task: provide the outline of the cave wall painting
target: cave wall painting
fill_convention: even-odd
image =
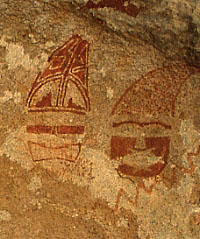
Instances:
[[[183,85],[191,75],[198,71],[195,68],[184,65],[169,65],[169,66],[153,70],[134,82],[122,95],[119,100],[114,106],[112,111],[112,115],[115,119],[113,123],[113,135],[111,139],[111,160],[118,161],[117,171],[120,177],[127,179],[136,183],[136,193],[134,201],[131,199],[126,191],[122,188],[119,190],[116,202],[115,210],[118,210],[120,199],[123,196],[136,207],[137,205],[139,190],[142,189],[149,194],[151,194],[155,185],[160,181],[165,180],[171,184],[175,183],[177,170],[186,173],[190,173],[194,172],[195,168],[192,157],[198,155],[200,148],[195,152],[191,152],[187,154],[187,158],[188,168],[182,165],[177,161],[173,161],[170,155],[174,149],[175,145],[179,144],[177,136],[181,121],[175,113],[176,101]],[[153,179],[150,184],[146,187],[144,182]],[[173,165],[170,170],[170,165]]]
[[[48,60],[49,66],[45,69],[43,73],[39,73],[29,93],[27,101],[29,114],[33,114],[37,115],[41,112],[44,118],[47,111],[55,115],[58,112],[66,113],[70,115],[79,115],[80,118],[87,114],[90,110],[90,102],[88,90],[88,59],[89,43],[78,35],[74,35],[63,45],[54,51]],[[76,170],[79,175],[81,170],[77,169],[84,163],[80,158],[80,154],[82,145],[80,141],[75,136],[84,134],[85,130],[85,125],[51,125],[31,124],[26,126],[26,133],[31,135],[27,138],[27,142],[29,153],[33,162],[37,163],[41,163],[44,168],[53,169],[64,179],[66,171],[73,174]],[[33,135],[37,135],[37,141]]]
[[[200,154],[200,148],[196,151],[187,153],[187,158],[188,168],[181,164],[180,160],[174,161],[172,155],[174,146],[180,143],[177,137],[180,126],[181,120],[176,113],[176,102],[182,87],[190,76],[196,72],[196,68],[190,67],[186,65],[175,64],[159,68],[149,72],[134,82],[121,96],[112,109],[112,114],[109,120],[112,120],[112,134],[110,137],[110,160],[115,162],[118,166],[114,170],[120,180],[120,186],[122,181],[126,184],[127,180],[132,183],[135,188],[135,194],[131,194],[123,185],[120,190],[116,190],[117,199],[114,195],[115,206],[113,210],[117,211],[120,205],[121,197],[125,197],[132,205],[137,206],[140,189],[151,195],[156,184],[161,181],[166,182],[172,185],[176,182],[177,171],[188,174],[194,172],[195,168],[192,158]],[[74,35],[61,47],[56,50],[49,58],[49,66],[45,69],[43,73],[39,73],[29,93],[27,101],[29,115],[45,118],[47,114],[51,114],[50,118],[58,119],[60,113],[65,116],[71,117],[77,116],[82,120],[90,110],[90,100],[88,88],[88,59],[89,43],[78,35]],[[85,122],[81,120],[77,123],[73,123],[69,120],[69,124],[38,123],[33,121],[26,125],[26,135],[23,131],[18,134],[18,139],[25,142],[27,151],[34,165],[38,164],[45,168],[58,174],[62,180],[68,179],[72,176],[81,176],[85,178],[89,184],[91,179],[97,176],[93,172],[93,163],[86,154],[82,159],[81,153],[84,146],[78,136],[84,136],[85,132]],[[148,186],[145,184],[149,181]]]
[[[88,92],[88,71],[87,66],[88,58],[89,44],[86,40],[82,40],[81,36],[74,35],[62,46],[55,51],[53,53],[48,59],[49,65],[43,73],[39,73],[33,85],[28,97],[28,107],[30,112],[42,112],[46,111],[55,112],[69,112],[77,114],[86,114],[90,109],[90,102]]]

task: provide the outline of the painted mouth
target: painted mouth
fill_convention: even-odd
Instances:
[[[78,158],[81,150],[81,145],[80,143],[74,144],[65,144],[58,147],[59,146],[47,146],[44,144],[39,143],[31,141],[26,142],[28,143],[29,150],[33,161],[36,162],[44,161],[49,160],[61,160],[70,162],[74,163]]]
[[[118,168],[118,171],[121,176],[125,176],[142,177],[152,177],[160,174],[165,167],[166,165],[166,163],[159,163],[159,162],[157,163],[152,165],[146,168],[140,169],[139,169],[135,167],[124,164],[120,164]]]
[[[166,166],[166,162],[164,160],[166,149],[164,149],[162,155],[160,156],[156,156],[153,151],[156,149],[152,148],[144,151],[139,151],[139,152],[132,150],[132,153],[127,155],[121,159],[121,162],[118,168],[118,172],[123,175],[129,176],[142,177],[150,177],[155,176],[161,173],[161,172],[164,168]]]

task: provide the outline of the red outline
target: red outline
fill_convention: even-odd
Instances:
[[[169,149],[170,145],[170,137],[145,137],[145,141],[146,147],[144,148],[136,148],[135,145],[136,141],[137,143],[137,138],[129,137],[116,136],[111,138],[111,159],[118,160],[118,158],[123,157],[124,157],[130,154],[132,149],[133,150],[139,152],[145,151],[151,149],[155,156],[162,156],[163,163],[158,162],[150,165],[149,164],[148,168],[142,168],[138,169],[133,166],[131,166],[124,164],[120,164],[117,169],[119,175],[125,178],[134,177],[147,178],[154,177],[158,175],[163,171],[166,166],[168,162]]]
[[[137,207],[138,198],[139,194],[139,189],[141,188],[146,192],[149,194],[151,194],[152,193],[155,186],[155,185],[163,179],[172,184],[173,184],[175,179],[176,179],[176,172],[175,168],[176,168],[184,173],[189,174],[193,173],[194,172],[196,167],[195,167],[191,158],[191,157],[196,156],[200,154],[200,144],[196,152],[191,152],[187,154],[187,159],[189,166],[189,168],[183,167],[178,166],[178,165],[173,163],[175,166],[176,167],[172,169],[172,174],[171,178],[168,178],[163,175],[162,174],[154,177],[155,181],[150,185],[150,188],[147,188],[144,183],[143,181],[139,183],[137,183],[136,190],[136,194],[134,200],[132,200],[126,191],[122,188],[118,191],[118,193],[114,209],[112,210],[117,211],[118,211],[120,203],[121,197],[123,196],[135,207]]]
[[[75,110],[68,110],[67,108],[63,108],[62,110],[61,106],[58,110],[58,108],[48,108],[50,109],[46,108],[46,109],[41,108],[39,109],[35,107],[36,108],[32,107],[29,109],[29,112],[69,112],[80,115],[85,115],[86,113],[81,111]]]
[[[28,146],[29,150],[30,153],[33,161],[36,162],[44,161],[49,160],[62,160],[70,162],[75,162],[78,158],[81,151],[81,145],[80,143],[74,144],[65,144],[61,146],[57,147],[50,147],[49,145],[49,147],[44,144],[38,143],[31,141],[27,141]],[[46,158],[38,160],[35,160],[33,155],[31,146],[33,145],[37,145],[38,147],[47,149],[52,150],[66,149],[74,147],[78,147],[78,152],[75,158],[75,159],[72,160],[64,158],[56,158],[58,157],[52,158]]]
[[[153,124],[162,126],[167,129],[171,129],[172,127],[169,125],[167,125],[163,123],[157,121],[153,122],[139,122],[130,120],[128,121],[123,121],[116,123],[117,122],[113,123],[113,127],[118,127],[124,124],[136,124],[141,127],[147,126],[149,125],[153,125]]]
[[[50,64],[46,70],[42,74],[40,73],[38,74],[30,92],[27,99],[28,103],[29,112],[43,112],[47,111],[58,112],[69,112],[77,114],[84,114],[88,111],[90,111],[90,100],[88,94],[88,58],[89,44],[86,40],[82,40],[81,36],[74,35],[64,44],[52,53],[48,60]],[[49,108],[44,105],[44,107],[39,107],[30,105],[35,94],[42,86],[46,84],[51,81],[60,81],[59,86],[58,94],[57,95],[56,106],[52,106]],[[75,85],[84,99],[85,105],[84,109],[77,109],[73,107],[65,107],[64,102],[67,89],[67,85],[70,80]],[[51,66],[52,61],[58,58],[60,59],[62,54],[65,54],[64,60],[60,66],[52,67]],[[83,75],[76,75],[79,73],[83,73]]]
[[[185,65],[181,64],[171,64],[171,65],[164,67],[157,68],[147,73],[140,78],[138,79],[129,86],[121,96],[114,106],[111,114],[113,115],[115,114],[122,115],[120,114],[145,113],[145,110],[144,112],[140,112],[136,111],[132,112],[125,110],[120,110],[120,112],[118,113],[116,113],[116,110],[119,106],[121,102],[123,102],[124,97],[126,97],[127,93],[133,89],[134,89],[135,86],[140,86],[140,82],[141,82],[148,79],[150,84],[151,82],[152,77],[154,79],[157,74],[159,75],[159,72],[162,76],[162,78],[166,78],[167,77],[167,73],[170,73],[171,72],[175,74],[174,72],[178,71],[183,75],[179,76],[182,78],[182,81],[180,85],[177,89],[177,93],[174,96],[172,101],[171,110],[171,116],[174,116],[175,110],[175,102],[177,97],[180,92],[182,85],[185,83],[189,76],[196,72],[200,72],[200,70],[194,67],[192,67],[186,64]],[[170,84],[167,88],[166,86],[166,93],[167,91],[167,90],[170,86]],[[170,75],[174,78],[175,76],[172,74]],[[177,78],[179,77],[177,73],[176,79]],[[147,112],[147,113],[151,114],[148,112]],[[168,80],[167,78],[166,81]]]

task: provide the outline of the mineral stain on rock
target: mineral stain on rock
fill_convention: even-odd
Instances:
[[[111,0],[113,1],[107,0],[102,0],[97,3],[95,3],[91,0],[89,0],[85,6],[85,8],[90,9],[98,9],[107,8],[111,8],[113,9],[121,12],[131,16],[135,18],[141,11],[145,10],[145,8],[143,7],[138,7],[135,5],[130,3],[130,0]]]

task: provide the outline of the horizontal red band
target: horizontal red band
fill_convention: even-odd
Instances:
[[[116,123],[117,122],[113,123],[113,127],[118,127],[125,124],[135,124],[141,127],[152,125],[159,125],[167,129],[171,129],[172,127],[169,125],[167,125],[163,123],[155,121],[156,122],[140,122],[134,121],[128,120],[130,121],[124,121]]]
[[[65,126],[67,125],[59,126],[52,126],[34,125],[28,125],[26,128],[26,129],[28,133],[39,134],[83,134],[84,132],[84,126]]]

